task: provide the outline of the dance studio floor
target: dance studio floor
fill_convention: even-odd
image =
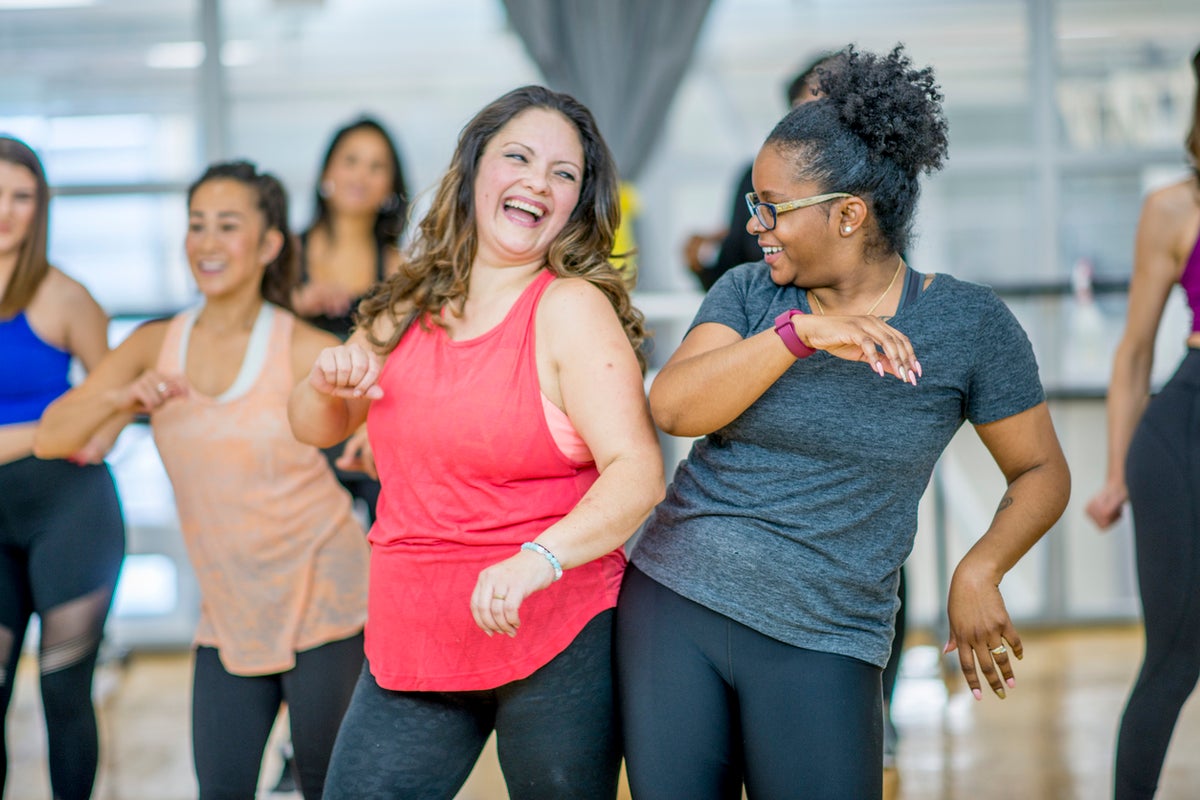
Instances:
[[[1112,751],[1117,719],[1140,658],[1140,631],[1133,627],[1023,633],[1027,656],[1018,666],[1017,686],[1003,702],[989,696],[975,703],[958,675],[943,681],[937,651],[919,643],[906,650],[893,713],[901,733],[897,770],[889,782],[888,800],[1102,800],[1110,795]],[[184,800],[195,797],[188,738],[189,657],[186,653],[137,654],[102,668],[96,681],[102,716],[102,767],[95,796],[97,800]],[[44,758],[44,737],[32,658],[22,664],[7,730],[11,759],[6,800],[45,800],[49,797]],[[1200,702],[1192,699],[1177,726],[1158,800],[1182,800],[1200,797]],[[457,800],[502,800],[507,796],[490,746]],[[279,772],[277,747],[269,748],[259,800],[297,800],[300,795],[269,792]]]

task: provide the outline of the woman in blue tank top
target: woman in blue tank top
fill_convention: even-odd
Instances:
[[[68,389],[67,371],[73,357],[90,369],[107,353],[107,316],[84,287],[47,262],[48,186],[38,156],[19,140],[0,136],[0,361],[5,367],[0,373],[0,720],[6,716],[28,623],[35,612],[40,619],[39,672],[49,745],[50,781],[55,799],[80,800],[90,797],[98,761],[98,735],[91,695],[92,674],[124,550],[124,528],[114,484],[103,459],[119,428],[102,431],[69,460],[42,460],[33,456],[34,430],[45,407]],[[7,775],[7,750],[0,747],[0,795]]]

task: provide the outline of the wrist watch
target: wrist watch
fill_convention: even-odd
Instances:
[[[790,352],[798,359],[806,358],[817,351],[805,344],[799,337],[791,321],[793,316],[805,314],[800,309],[790,309],[777,316],[774,321],[774,329]]]

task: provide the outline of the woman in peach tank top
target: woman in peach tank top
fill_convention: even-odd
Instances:
[[[254,797],[266,741],[283,702],[288,703],[300,788],[306,800],[320,799],[334,739],[361,667],[368,553],[361,528],[351,513],[351,501],[319,450],[292,437],[287,418],[288,396],[322,350],[338,340],[296,319],[286,308],[296,277],[284,190],[277,180],[243,161],[214,165],[189,189],[188,260],[205,303],[198,308],[143,325],[99,364],[84,383],[47,409],[35,443],[39,456],[73,452],[102,426],[148,412],[161,457],[173,485],[181,526],[202,595],[193,684],[193,747],[200,799]]]
[[[298,439],[322,446],[341,440],[365,421],[382,487],[373,529],[366,665],[341,729],[330,769],[325,798],[453,798],[493,730],[510,798],[615,798],[621,753],[613,693],[612,618],[625,561],[622,547],[663,493],[663,465],[646,404],[637,349],[643,338],[641,315],[631,308],[624,280],[608,262],[619,217],[615,166],[588,110],[571,97],[534,86],[512,91],[481,110],[467,126],[399,274],[382,284],[360,305],[360,327],[346,345],[322,351],[307,381],[296,385],[288,412]]]

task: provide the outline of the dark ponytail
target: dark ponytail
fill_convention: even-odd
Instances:
[[[258,200],[257,207],[263,216],[265,230],[277,229],[282,235],[283,243],[276,257],[267,265],[262,279],[260,292],[266,301],[292,311],[292,292],[301,283],[297,248],[288,221],[288,198],[282,183],[272,174],[258,171],[253,163],[245,161],[231,161],[213,164],[188,189],[189,204],[196,190],[206,182],[219,179],[234,180],[254,190]]]

